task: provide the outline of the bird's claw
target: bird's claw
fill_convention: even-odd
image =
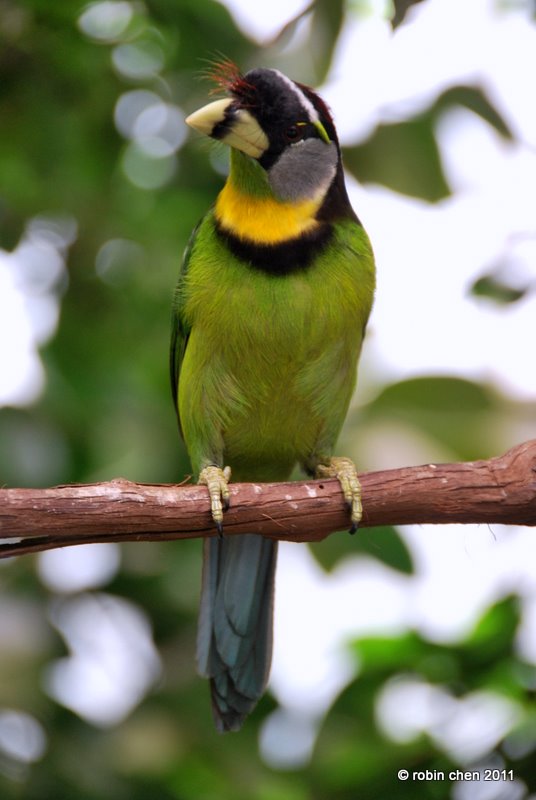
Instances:
[[[223,512],[229,509],[230,501],[230,495],[228,485],[231,475],[231,470],[228,466],[223,469],[216,466],[208,466],[201,470],[198,480],[198,484],[206,485],[209,493],[211,508],[211,514],[219,535],[223,536]]]
[[[322,478],[337,478],[341,486],[348,509],[351,513],[351,522],[350,533],[354,534],[357,530],[363,514],[361,494],[361,485],[359,481],[355,465],[351,459],[343,457],[332,457],[327,464],[318,464],[316,468],[316,476]]]

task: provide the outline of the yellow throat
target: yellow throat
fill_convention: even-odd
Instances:
[[[242,192],[229,180],[217,198],[215,210],[217,220],[225,230],[240,238],[259,244],[275,244],[299,237],[303,233],[310,231],[319,225],[315,217],[323,199],[323,193],[312,199],[293,203],[280,201],[270,197],[260,197]]]

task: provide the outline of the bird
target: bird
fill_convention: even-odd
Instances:
[[[375,291],[375,262],[369,238],[351,206],[345,184],[341,151],[331,111],[317,93],[274,68],[258,67],[244,73],[228,59],[211,69],[217,92],[221,94],[185,119],[190,128],[229,147],[230,172],[213,206],[194,229],[185,252],[173,300],[170,363],[172,391],[180,429],[198,483],[207,487],[215,533],[204,540],[202,579],[196,655],[199,674],[210,679],[213,717],[218,732],[238,731],[265,691],[271,667],[277,542],[257,534],[224,535],[223,520],[230,501],[229,481],[272,482],[288,480],[297,465],[310,476],[338,478],[349,512],[352,533],[356,530],[362,513],[360,485],[353,461],[333,453],[355,387],[357,366]]]

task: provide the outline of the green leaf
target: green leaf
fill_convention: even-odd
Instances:
[[[358,657],[360,666],[360,676],[378,674],[384,679],[403,671],[417,673],[432,683],[448,684],[459,679],[460,669],[458,660],[448,647],[427,641],[414,631],[409,631],[398,636],[390,637],[368,637],[359,639],[354,643],[353,648]]]
[[[530,286],[516,287],[497,277],[492,274],[488,274],[482,276],[475,281],[470,289],[470,293],[476,297],[489,299],[500,305],[506,305],[514,303],[526,296]]]
[[[466,648],[469,653],[473,653],[478,660],[489,660],[506,656],[512,653],[517,629],[520,622],[520,611],[519,598],[515,596],[510,596],[494,605],[485,612],[466,641]]]
[[[408,575],[414,572],[413,562],[409,551],[405,543],[396,530],[389,525],[375,528],[358,530],[355,535],[351,536],[346,532],[335,534],[316,544],[311,549],[316,559],[326,571],[331,572],[342,559],[351,555],[362,554],[371,556],[388,566],[398,571]]]
[[[413,5],[416,5],[423,0],[394,0],[393,4],[395,13],[391,21],[392,27],[394,29],[404,22],[406,15]]]
[[[444,451],[461,460],[471,460],[495,455],[497,445],[490,433],[494,431],[493,421],[504,414],[501,399],[485,386],[465,379],[439,376],[414,378],[387,386],[367,407],[360,409],[356,424],[365,428],[372,422],[400,423],[414,429],[423,431],[430,437],[443,445]]]
[[[472,111],[491,125],[504,139],[512,139],[512,133],[506,121],[493,104],[483,89],[470,86],[461,85],[450,88],[439,97],[433,109],[433,113],[436,117],[445,110],[457,106],[462,106]]]
[[[395,528],[391,526],[382,526],[380,527],[363,529],[356,534],[355,548],[352,548],[352,553],[358,552],[372,556],[386,565],[405,574],[414,574],[414,568],[413,562],[410,552],[405,543]]]
[[[460,378],[442,377],[420,377],[410,379],[389,385],[373,402],[374,410],[378,410],[387,408],[391,409],[395,406],[401,409],[410,409],[418,414],[431,409],[443,414],[456,409],[480,413],[489,409],[493,403],[489,392],[482,385]]]
[[[366,142],[355,147],[344,149],[344,157],[347,168],[354,173],[360,182],[380,183],[397,192],[435,202],[447,197],[450,193],[443,171],[439,152],[434,133],[432,114],[425,114],[403,122],[387,125],[380,125]]]
[[[436,128],[438,120],[449,109],[463,107],[472,111],[486,121],[504,138],[511,139],[512,135],[506,122],[482,90],[469,86],[458,86],[445,91],[427,110],[399,123],[379,125],[368,140],[357,146],[345,149],[345,163],[361,182],[381,183],[397,192],[435,202],[450,195],[450,189],[443,171],[442,163],[436,139]]]
[[[389,637],[382,637],[378,636],[362,638],[356,641],[353,647],[359,659],[361,675],[379,671],[386,673],[403,670],[414,664],[417,658],[420,658],[426,645],[416,632],[408,632],[399,636]]]

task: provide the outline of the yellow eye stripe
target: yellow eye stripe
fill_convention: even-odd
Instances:
[[[329,136],[325,128],[322,123],[318,120],[310,122],[315,127],[321,138],[325,143],[329,144],[330,140]],[[301,121],[294,124],[298,127],[303,127],[307,126],[308,122]]]
[[[328,144],[330,143],[330,139],[328,134],[325,128],[319,120],[314,122],[313,123],[323,141],[327,143]]]

